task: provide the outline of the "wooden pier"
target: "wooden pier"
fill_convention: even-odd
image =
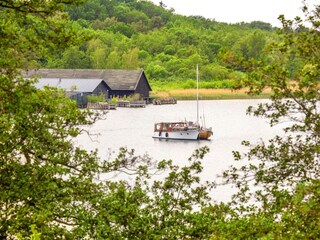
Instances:
[[[118,104],[118,107],[134,108],[137,108],[146,107],[146,101],[143,100],[139,101],[133,101],[119,100],[117,106]]]
[[[130,101],[123,100],[119,100],[117,104],[118,107],[129,107],[130,103]]]
[[[109,109],[112,110],[116,110],[117,108],[117,104],[111,103],[109,103]]]
[[[152,103],[155,105],[171,104],[176,104],[177,102],[178,101],[174,98],[172,97],[169,97],[165,98],[153,99]]]
[[[96,103],[89,103],[87,104],[87,108],[91,109],[100,110],[116,110],[117,106],[116,104],[112,104],[105,102],[98,102]]]
[[[138,101],[134,101],[130,102],[130,107],[133,108],[137,108],[146,107],[146,102],[142,100]]]

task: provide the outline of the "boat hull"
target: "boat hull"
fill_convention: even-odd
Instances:
[[[208,140],[213,134],[212,130],[207,130],[207,129],[205,130],[201,130],[199,134],[199,139],[204,140]]]
[[[189,130],[185,131],[176,131],[172,132],[162,131],[155,131],[153,135],[153,138],[159,139],[163,139],[180,140],[198,140],[199,138],[199,131],[197,130]]]

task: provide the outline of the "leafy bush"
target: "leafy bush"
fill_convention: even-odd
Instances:
[[[114,104],[118,103],[119,99],[115,97],[113,97],[110,101],[110,103]]]
[[[181,84],[183,89],[195,89],[196,87],[196,82],[193,80],[190,79],[186,81]]]
[[[129,101],[137,101],[141,99],[141,95],[139,93],[135,93],[137,94],[132,95],[129,97]]]
[[[93,103],[101,102],[105,102],[106,100],[105,96],[102,92],[100,95],[91,95],[87,96],[87,98],[88,102]]]
[[[216,89],[231,88],[235,85],[235,81],[233,80],[222,80],[224,81],[219,81],[205,82],[201,82],[199,87],[201,88],[210,89]]]

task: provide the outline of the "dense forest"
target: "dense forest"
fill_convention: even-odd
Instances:
[[[257,21],[249,23],[230,24],[217,22],[213,19],[207,19],[200,16],[192,16],[188,17],[175,14],[173,9],[168,9],[161,1],[158,7],[149,1],[129,0],[89,0],[78,6],[70,6],[66,9],[72,20],[72,27],[80,31],[83,36],[83,41],[42,61],[41,68],[120,69],[143,69],[154,87],[166,86],[171,87],[190,88],[194,87],[195,69],[196,64],[199,64],[201,72],[201,88],[218,88],[231,87],[234,81],[246,77],[242,62],[252,59],[256,60],[268,57],[264,51],[266,45],[277,39],[276,30],[268,23]]]

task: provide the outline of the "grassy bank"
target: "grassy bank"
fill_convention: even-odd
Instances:
[[[248,91],[244,89],[239,90],[223,89],[199,89],[199,99],[206,100],[229,99],[241,99],[264,98],[269,98],[271,94],[271,92],[270,91],[266,91],[260,95],[258,96],[249,96],[246,92]],[[153,97],[157,98],[174,97],[179,100],[195,100],[196,98],[196,90],[194,89],[170,89],[172,90],[158,91],[151,92],[152,96]]]

